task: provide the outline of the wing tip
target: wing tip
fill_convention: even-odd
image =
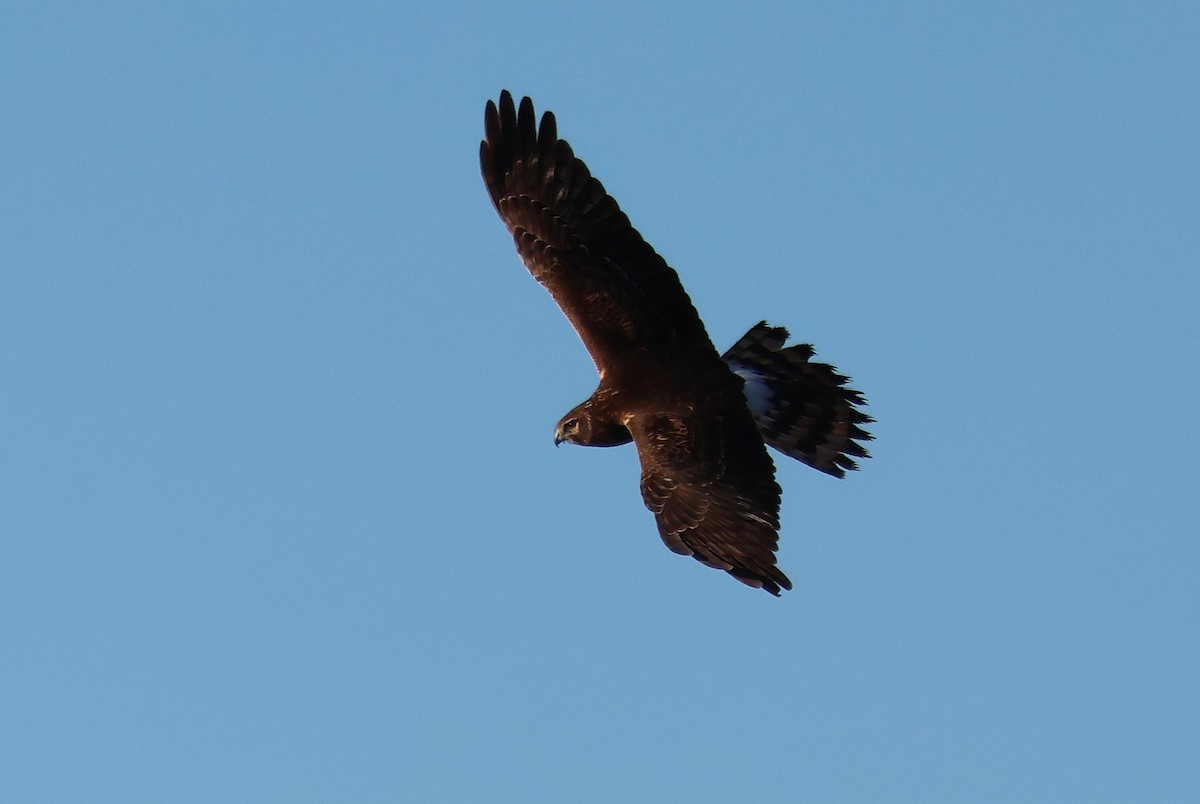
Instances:
[[[772,566],[769,574],[755,572],[737,568],[726,570],[730,575],[739,581],[751,587],[761,589],[776,597],[781,597],[782,591],[791,591],[793,587],[792,583],[788,577],[776,567]]]

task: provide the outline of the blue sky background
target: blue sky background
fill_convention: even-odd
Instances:
[[[1199,492],[1200,11],[1194,3],[832,4],[60,4],[5,3],[0,14],[0,799],[8,801],[850,801],[1180,801],[1200,798]],[[506,87],[557,113],[561,131],[681,277],[722,350],[761,317],[786,327],[856,379],[878,420],[872,460],[844,482],[780,459],[784,529],[779,560],[797,587],[779,601],[665,550],[638,495],[635,451],[552,448],[553,423],[595,387],[594,368],[568,324],[520,264],[477,176],[483,105]]]

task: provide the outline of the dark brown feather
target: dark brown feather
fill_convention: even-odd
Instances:
[[[874,438],[861,426],[874,420],[857,407],[867,404],[862,394],[846,385],[849,380],[829,364],[809,361],[815,352],[810,344],[799,344],[784,348],[788,335],[786,329],[758,322],[724,354],[723,358],[736,373],[755,376],[768,390],[763,409],[752,409],[765,442],[782,453],[836,477],[843,477],[846,471],[858,469],[854,458],[866,458],[870,455],[859,442]]]
[[[774,478],[774,469],[745,405],[730,404],[724,409],[697,416],[647,415],[634,417],[629,424],[642,466],[641,486],[644,502],[655,515],[660,535],[668,548],[677,553],[691,556],[711,567],[723,569],[742,582],[778,595],[793,584],[776,565],[781,490]]]
[[[546,287],[583,340],[602,375],[618,354],[633,348],[647,348],[684,357],[717,355],[700,319],[674,271],[640,236],[616,203],[558,135],[553,114],[544,113],[539,131],[531,101],[525,97],[517,110],[508,91],[502,92],[498,106],[489,101],[485,114],[486,139],[481,143],[480,156],[483,179],[498,213],[512,233],[520,256],[535,279]]]

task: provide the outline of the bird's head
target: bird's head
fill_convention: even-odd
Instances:
[[[554,440],[556,447],[564,442],[585,446],[616,446],[628,443],[633,439],[629,430],[620,423],[593,415],[590,400],[575,407],[560,419],[556,426]]]
[[[556,447],[564,442],[587,445],[591,434],[591,417],[582,405],[570,411],[560,419],[556,426],[554,440]]]

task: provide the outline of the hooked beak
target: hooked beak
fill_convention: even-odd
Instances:
[[[557,433],[556,432],[554,440],[554,445],[558,448],[565,439],[566,438]]]

